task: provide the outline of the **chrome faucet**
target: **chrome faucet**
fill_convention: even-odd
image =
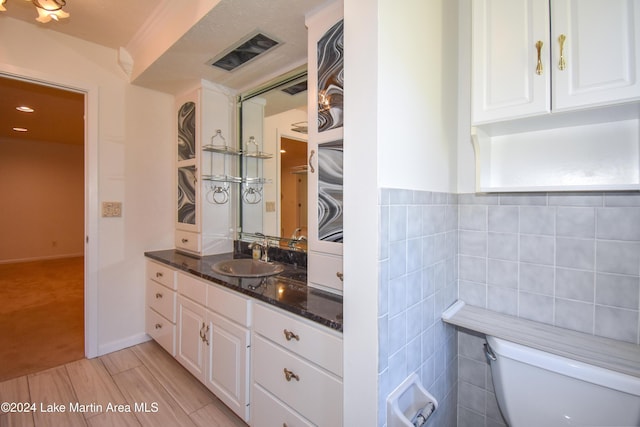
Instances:
[[[303,235],[299,234],[303,230],[300,228],[296,228],[291,236],[289,244],[288,243],[289,248],[294,249],[296,248],[297,243],[303,241],[307,240],[307,238]]]

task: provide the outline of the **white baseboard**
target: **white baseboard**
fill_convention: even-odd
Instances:
[[[145,333],[141,333],[121,340],[113,341],[108,343],[102,344],[98,346],[98,356],[100,356],[126,348],[152,340],[150,339],[152,338]]]

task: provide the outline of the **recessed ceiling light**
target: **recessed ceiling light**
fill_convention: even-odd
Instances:
[[[281,148],[280,153],[286,153],[286,150],[282,149]]]
[[[34,112],[34,109],[31,108],[27,106],[18,106],[20,107],[16,107],[16,111],[17,110],[21,112],[25,112],[30,113]]]
[[[13,130],[17,132],[27,132],[28,130],[29,129],[18,127],[14,127]]]

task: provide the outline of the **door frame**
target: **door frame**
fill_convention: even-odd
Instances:
[[[98,115],[99,93],[97,84],[84,81],[70,80],[58,75],[46,74],[39,71],[17,67],[10,64],[0,63],[0,75],[29,82],[84,94],[85,109],[84,114],[84,236],[85,243],[84,254],[84,329],[85,357],[90,358],[98,356],[98,223],[99,214],[98,191]]]

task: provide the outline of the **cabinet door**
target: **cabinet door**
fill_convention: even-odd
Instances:
[[[237,325],[214,313],[209,312],[207,317],[209,330],[209,336],[207,348],[207,369],[205,385],[221,399],[229,408],[246,421],[249,419],[249,400],[248,396],[249,386],[249,330]]]
[[[550,102],[549,35],[549,7],[548,0],[473,0],[472,5],[472,120],[473,124],[544,114],[550,111]],[[538,54],[536,43],[542,42],[540,49],[540,61],[541,71],[538,72]]]
[[[196,377],[202,381],[205,377],[205,339],[208,335],[207,330],[207,321],[204,308],[181,296],[178,296],[177,333],[176,358],[180,363]]]
[[[554,89],[553,94],[553,110],[559,110],[585,106],[621,102],[640,98],[640,16],[640,3],[636,0],[552,0],[552,27],[551,38],[553,53],[552,61]],[[560,67],[561,48],[560,41],[561,36],[565,38],[562,53],[565,67]]]
[[[342,255],[343,229],[343,140],[319,144],[310,144],[309,149],[309,157],[308,192],[311,206],[317,206],[308,210],[309,238],[309,249],[338,254]]]

